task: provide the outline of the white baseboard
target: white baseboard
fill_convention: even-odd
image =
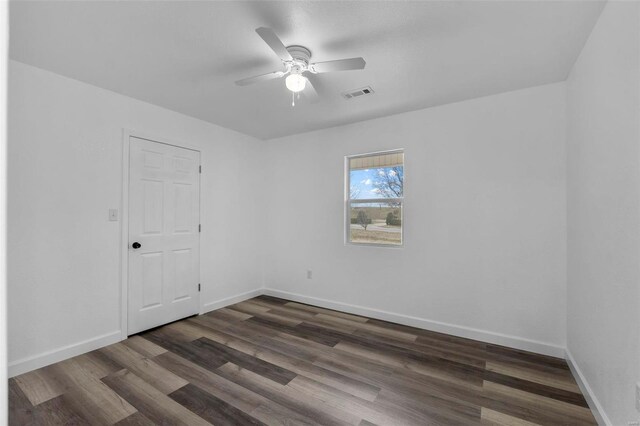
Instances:
[[[265,293],[262,288],[259,288],[247,292],[236,295],[223,299],[216,301],[205,303],[202,307],[200,314],[203,314],[215,310],[256,297]]]
[[[41,354],[8,363],[8,376],[13,377],[66,359],[86,353],[123,340],[123,335],[120,330],[110,333],[46,352]],[[201,314],[252,298],[263,294],[263,289],[259,288],[254,290],[216,301],[204,304],[202,307]]]
[[[202,304],[201,314],[225,307],[263,294],[326,308],[369,317],[396,323],[481,341],[552,356],[565,357],[565,348],[547,343],[461,326],[355,305],[272,289],[263,288],[253,290],[216,301]],[[120,330],[38,355],[9,363],[9,377],[11,377],[115,343],[122,340]]]
[[[109,333],[77,343],[69,345],[34,356],[8,363],[8,376],[12,377],[76,356],[121,341],[121,331],[119,330]]]
[[[589,406],[598,424],[602,426],[614,426],[607,416],[602,406],[596,397],[579,367],[568,348],[566,350],[565,358],[573,375]]]
[[[410,326],[423,329],[481,341],[560,358],[564,358],[566,348],[552,344],[468,327],[462,326],[416,317],[355,305],[339,302],[273,289],[265,288],[263,294],[326,308]]]

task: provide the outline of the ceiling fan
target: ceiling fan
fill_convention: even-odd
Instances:
[[[258,34],[276,54],[282,61],[284,69],[236,81],[236,85],[243,86],[278,78],[286,77],[285,82],[287,88],[294,94],[301,92],[313,102],[318,101],[318,95],[312,84],[304,73],[318,74],[328,72],[365,69],[366,61],[361,57],[322,62],[310,63],[311,54],[310,50],[303,46],[293,45],[286,47],[272,29],[264,27],[255,29]]]

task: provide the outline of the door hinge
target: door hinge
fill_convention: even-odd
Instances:
[[[202,291],[201,290],[201,285],[199,282],[198,287],[198,292]]]
[[[201,231],[201,224],[200,223],[198,228],[200,233]]]
[[[202,171],[202,167],[200,164],[199,169],[199,173],[203,172]]]

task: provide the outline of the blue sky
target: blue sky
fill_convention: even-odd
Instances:
[[[358,191],[357,199],[363,199],[380,198],[380,195],[376,191],[372,183],[376,180],[380,173],[389,173],[392,168],[376,168],[374,169],[354,170],[350,172],[350,186]]]

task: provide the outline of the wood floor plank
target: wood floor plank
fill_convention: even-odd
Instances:
[[[212,352],[228,361],[262,376],[284,385],[296,377],[295,373],[277,365],[271,363],[216,342],[206,338],[202,338],[191,343]]]
[[[341,342],[335,346],[336,349],[377,361],[385,363],[395,368],[405,369],[425,375],[444,379],[456,382],[465,382],[474,385],[480,385],[483,380],[484,370],[446,360],[442,360],[434,358],[430,359],[425,357],[420,360],[412,360],[399,355],[377,351],[370,347],[365,347],[351,343]]]
[[[580,389],[568,370],[565,374],[553,374],[522,367],[516,366],[494,361],[488,361],[485,367],[487,371],[499,373],[503,375],[509,376],[553,387],[575,393],[580,393]]]
[[[31,403],[34,406],[60,395],[67,389],[51,371],[51,367],[45,367],[40,369],[29,372],[16,377],[15,381]]]
[[[359,358],[346,353],[340,354],[338,350],[333,355],[344,359],[351,356],[352,363],[346,368],[347,374],[356,367],[353,365],[363,365],[368,368],[360,369],[361,374],[360,378],[367,377],[367,374],[372,372],[372,368],[379,370],[378,366],[374,367],[372,364],[367,365],[368,361],[367,359]],[[323,346],[292,336],[287,335],[289,340],[299,340],[301,344],[309,346],[316,345],[311,348],[316,352],[323,352],[319,349],[324,347]],[[333,366],[322,365],[316,362],[316,364],[321,367],[329,367],[329,370],[340,373],[340,375],[345,374],[345,369],[339,370],[331,367]],[[325,383],[328,381],[321,377],[315,377],[311,374],[307,374],[303,372],[299,371],[298,372],[321,382]],[[482,379],[480,376],[476,381],[477,386],[480,385]],[[387,372],[392,372],[394,368],[388,368]],[[473,391],[477,391],[479,389],[476,385]],[[325,350],[331,350],[325,347]],[[351,376],[350,379],[355,376]],[[447,376],[450,380],[452,379]]]
[[[524,391],[487,381],[482,385],[486,396],[493,401],[500,401],[496,405],[488,403],[487,408],[506,413],[522,419],[536,423],[551,423],[555,421],[559,423],[571,425],[592,425],[597,424],[592,414],[589,409]],[[520,413],[514,415],[505,410],[508,406],[521,408]],[[493,408],[497,405],[503,409],[497,408]]]
[[[376,370],[384,370],[390,373],[394,369],[386,364],[374,360],[356,356],[350,353],[310,341],[299,337],[284,333],[270,337],[270,341],[275,341],[285,345],[284,353],[291,354],[290,356],[297,357],[304,360],[310,361],[314,361],[323,359],[338,360]],[[289,349],[293,346],[296,349]]]
[[[296,302],[287,302],[284,306],[290,307],[301,310],[315,313],[328,315],[336,317],[364,323],[368,321],[368,318],[355,315],[338,311],[328,309],[300,303]]]
[[[83,365],[73,358],[52,366],[55,372],[66,384],[66,390],[62,397],[69,406],[73,406],[76,412],[82,413],[83,417],[95,424],[102,423],[114,424],[137,411],[132,405],[98,379],[93,372],[86,370]]]
[[[272,308],[263,305],[252,301],[245,301],[242,308],[234,307],[234,310],[251,315],[254,317],[262,318],[287,325],[292,326],[299,324],[302,320],[291,316],[277,314],[273,312]],[[269,310],[264,311],[264,307]]]
[[[259,340],[264,340],[265,344],[276,341],[284,341],[281,337],[286,336],[292,336],[286,333],[280,332],[276,329],[262,325],[258,323],[250,321],[246,321],[240,325],[231,325],[222,330],[226,333],[241,338]],[[310,360],[315,358],[314,352],[306,347],[299,347],[293,348],[289,347],[288,349],[292,350],[292,356],[298,356]],[[318,345],[327,346],[322,344],[303,339],[305,343],[309,343],[309,346]],[[286,345],[286,341],[282,342]]]
[[[131,336],[121,343],[125,345],[147,358],[151,359],[167,351],[166,349],[159,346],[145,339],[140,336]]]
[[[485,371],[485,380],[518,389],[566,402],[583,407],[588,408],[588,404],[584,397],[581,393],[577,393],[554,387],[513,377],[490,371]]]
[[[104,354],[118,363],[163,393],[168,394],[188,384],[188,382],[172,373],[124,344],[117,343],[101,349]]]
[[[137,412],[118,422],[114,425],[121,426],[155,426],[155,424],[141,413],[138,410]]]
[[[199,321],[208,323],[212,327],[219,329],[223,329],[229,326],[241,322],[232,317],[226,314],[220,314],[216,311],[214,311],[198,316],[189,318],[188,320],[193,321]],[[244,314],[242,312],[238,311],[234,311],[240,314]],[[233,311],[230,306],[227,310]]]
[[[182,336],[182,340],[185,342],[190,342],[198,339],[203,336],[192,329],[185,327],[186,321],[179,321],[166,325],[159,330],[169,333],[177,333]]]
[[[361,330],[368,331],[375,334],[386,336],[410,342],[414,342],[417,338],[417,335],[403,331],[392,329],[367,322],[358,322],[347,319],[322,313],[315,316],[316,318],[327,321],[350,326]]]
[[[32,404],[38,408],[47,401],[57,398],[53,406],[68,412],[74,411],[74,418],[84,414],[84,418],[93,419],[102,423],[114,423],[126,417],[135,412],[134,408],[101,382],[98,378],[104,370],[100,368],[94,371],[86,368],[96,364],[86,362],[88,358],[84,356],[80,356],[16,377],[15,381]],[[71,404],[75,406],[75,410],[70,408]],[[68,397],[73,394],[73,398]]]
[[[296,351],[291,349],[284,343],[280,342],[274,345],[268,338],[263,337],[245,340],[214,330],[210,330],[208,338],[227,346],[283,368],[296,374],[301,374],[359,397],[373,401],[379,392],[379,388],[314,365],[303,356],[300,358],[292,357],[291,353]]]
[[[218,374],[258,394],[303,416],[312,422],[327,426],[334,425],[357,425],[362,418],[341,410],[329,410],[323,406],[324,402],[321,400],[309,398],[289,387],[279,384],[261,376],[231,363],[228,363],[218,369]]]
[[[289,302],[288,300],[272,296],[266,295],[261,295],[251,300],[269,301],[268,302],[275,304],[283,305]]]
[[[168,352],[155,359],[161,365],[186,379],[191,383],[215,397],[269,425],[293,425],[318,425],[313,420],[288,409],[262,396],[219,375],[215,374],[172,353]]]
[[[168,352],[159,356],[155,359],[159,364],[196,386],[221,400],[246,413],[251,412],[266,401],[266,399],[243,387],[238,385],[171,352]]]
[[[15,379],[9,379],[8,388],[8,416],[9,424],[16,425],[31,425],[35,424],[35,410],[32,404],[17,383]]]
[[[250,300],[248,301],[244,301],[233,305],[228,308],[236,311],[246,313],[253,316],[253,313],[266,313],[272,308],[257,304],[252,304]]]
[[[382,408],[373,402],[366,401],[302,376],[300,376],[290,382],[287,386],[298,392],[322,401],[336,410],[352,413],[360,418],[375,423],[387,425],[396,424],[419,425],[429,424],[427,419],[423,416],[414,417],[399,409]]]
[[[103,424],[132,425],[216,424],[221,425],[414,425],[499,425],[503,426],[562,425],[596,425],[596,421],[564,360],[468,339],[271,297],[259,297],[143,332],[124,341],[9,379],[9,422],[13,425]]]
[[[269,309],[269,313],[285,317],[294,318],[301,321],[307,321],[315,319],[316,314],[311,312],[299,310],[290,307],[285,305],[281,305],[276,308]]]
[[[312,341],[333,347],[341,341],[337,339],[329,337],[325,334],[316,332],[308,332],[297,327],[288,326],[269,320],[262,318],[253,317],[245,322],[258,324],[271,329],[278,333],[286,333]]]
[[[495,359],[509,359],[512,361],[525,362],[529,365],[542,366],[546,366],[558,369],[569,370],[569,366],[564,359],[541,354],[537,354],[516,349],[492,344],[486,344],[486,352]]]
[[[107,375],[120,370],[123,368],[120,364],[106,356],[99,350],[94,350],[94,351],[74,357],[74,361],[78,363],[83,370],[92,376],[99,379]]]
[[[62,395],[49,400],[48,400],[37,407],[35,414],[34,425],[84,425],[97,424],[86,418],[67,402],[69,401]]]
[[[486,361],[484,357],[478,356],[474,354],[470,355],[467,351],[454,351],[445,347],[420,344],[420,346],[414,342],[409,342],[389,337],[385,337],[365,331],[357,330],[352,335],[372,341],[386,343],[404,349],[406,353],[420,354],[437,357],[480,368],[485,368]]]
[[[474,348],[484,350],[486,350],[487,344],[484,342],[437,332],[429,330],[418,329],[413,327],[407,327],[410,332],[419,336],[415,341],[420,342],[421,340],[430,341],[438,341],[444,343],[451,343],[461,345],[468,348]],[[404,326],[383,321],[371,319],[369,322],[392,328],[397,327],[403,329],[407,326]]]
[[[485,368],[485,360],[467,356],[463,353],[451,353],[450,351],[428,348],[423,346],[417,347],[415,343],[388,337],[373,336],[366,332],[357,332],[352,335],[342,334],[334,331],[333,336],[340,339],[342,343],[351,343],[357,346],[361,346],[374,352],[392,356],[398,356],[402,359],[408,360],[410,364],[424,362],[430,363],[439,360],[443,360],[447,365],[451,360],[456,366],[464,364],[471,367],[470,371],[475,372],[478,385],[481,381],[480,371]],[[308,329],[310,325],[304,323],[297,327],[301,328],[304,327]],[[388,359],[379,359],[380,362],[388,362]],[[337,345],[335,349],[341,349]]]
[[[383,389],[375,402],[378,407],[392,412],[396,412],[400,409],[405,413],[409,413],[416,418],[423,418],[428,419],[427,424],[455,425],[462,424],[471,426],[480,424],[480,407],[467,404],[433,395],[424,395],[420,398],[406,398],[394,392],[388,391]]]
[[[165,335],[163,331],[157,330],[149,333],[145,333],[144,337],[156,344],[163,347],[169,351],[178,355],[211,371],[215,371],[220,366],[227,362],[225,359],[196,346],[189,344],[192,342],[177,341],[172,340],[170,336]]]
[[[172,327],[172,323],[164,326],[149,330],[140,334],[140,336],[145,337],[149,334],[161,337],[168,342],[175,343],[184,343],[192,341],[202,336],[196,336],[192,335],[188,332],[186,332],[180,327]],[[162,345],[157,345],[162,347]]]
[[[482,424],[490,426],[539,426],[538,424],[530,422],[495,411],[488,409],[483,407],[481,411],[481,416]]]
[[[232,321],[243,321],[252,317],[252,315],[226,308],[222,308],[215,311],[218,315],[227,318]]]
[[[184,406],[204,419],[215,425],[225,426],[248,425],[263,425],[265,424],[255,418],[220,399],[202,390],[196,386],[189,384],[169,395],[172,399]]]
[[[156,424],[170,424],[190,426],[203,426],[211,424],[153,387],[137,376],[126,369],[108,376],[102,379],[107,385],[130,402],[139,411],[147,418]]]
[[[265,423],[271,426],[322,426],[322,425],[307,417],[306,417],[279,404],[267,403],[256,408],[251,414]]]

